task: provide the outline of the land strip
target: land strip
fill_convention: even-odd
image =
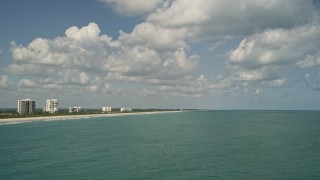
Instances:
[[[132,115],[141,115],[158,114],[163,113],[182,112],[180,111],[156,111],[152,112],[136,112],[124,113],[120,113],[92,114],[72,115],[62,115],[52,116],[32,117],[14,118],[0,119],[0,124],[10,124],[26,122],[43,121],[65,120],[72,119],[82,119],[86,118],[103,117],[125,116]]]

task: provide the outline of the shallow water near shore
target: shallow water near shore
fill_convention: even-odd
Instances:
[[[102,117],[63,121],[46,121],[0,126],[0,179],[320,179],[320,111],[204,111],[200,112],[168,113],[149,115]]]

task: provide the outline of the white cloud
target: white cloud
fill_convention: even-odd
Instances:
[[[255,95],[253,96],[261,95],[268,91],[268,89],[279,88],[285,87],[288,83],[288,79],[284,77],[283,71],[281,67],[272,65],[273,66],[262,66],[256,69],[247,69],[239,67],[229,67],[229,73],[220,76],[217,80],[216,84],[213,84],[212,87],[214,90],[219,91],[220,95],[224,93],[242,96],[245,94],[250,96]]]
[[[210,18],[208,12],[210,8],[210,0],[209,2],[201,1],[175,0],[168,8],[156,13],[152,14],[148,17],[148,21],[155,22],[164,26],[175,27],[181,27],[195,25],[200,24],[204,22],[207,22]]]
[[[217,94],[224,90],[231,92],[245,92],[251,95],[259,95],[265,92],[265,88],[282,87],[291,82],[282,72],[282,67],[295,65],[302,68],[319,67],[319,61],[320,29],[318,23],[310,24],[316,14],[311,0],[263,0],[259,1],[253,0],[226,1],[212,0],[152,0],[148,1],[114,0],[99,0],[112,7],[117,13],[131,16],[142,15],[146,18],[145,22],[139,24],[129,33],[121,31],[118,38],[113,39],[107,35],[103,34],[97,24],[91,23],[83,27],[72,26],[66,30],[64,36],[51,39],[37,38],[27,45],[22,45],[12,42],[11,47],[12,58],[14,62],[6,68],[6,72],[13,74],[32,76],[32,80],[23,78],[18,84],[19,88],[42,87],[49,91],[53,89],[64,91],[71,89],[96,93],[114,93],[119,86],[118,92],[128,92],[132,94],[141,91],[141,95],[158,95],[188,97],[203,97],[208,94]],[[197,73],[201,57],[193,52],[194,45],[202,40],[217,40],[209,50],[215,51],[220,46],[229,47],[236,39],[242,39],[239,45],[226,53],[226,72],[213,84],[204,76]],[[122,82],[132,82],[134,86],[123,85]],[[121,90],[122,86],[133,89]]]
[[[235,78],[236,80],[249,81],[267,81],[271,80],[278,79],[279,75],[278,70],[278,68],[274,66],[272,67],[262,67],[258,69],[252,70],[244,70],[240,71],[238,77],[240,78]]]
[[[148,1],[142,0],[99,0],[104,3],[105,3],[113,8],[117,13],[130,16],[141,15],[154,11],[159,7],[163,6],[165,2],[164,0],[146,0]]]
[[[257,32],[263,32],[269,29],[289,29],[298,25],[302,25],[313,19],[316,10],[311,0],[286,0],[282,1],[272,0],[263,0],[259,1],[253,0],[240,0],[236,2],[228,0],[227,1],[211,0],[199,0],[195,1],[189,0],[176,0],[172,1],[156,0],[141,2],[126,0],[114,1],[116,0],[100,0],[115,8],[117,12],[129,14],[133,12],[146,12],[150,13],[145,22],[137,25],[131,33],[127,33],[121,32],[119,40],[122,44],[131,45],[137,44],[147,46],[157,50],[175,49],[183,47],[185,48],[189,46],[187,42],[191,40],[214,38],[250,35]],[[267,61],[270,54],[266,53],[261,56]],[[145,9],[147,11],[139,11],[138,8]]]
[[[35,64],[10,64],[6,69],[6,71],[10,73],[10,74],[21,75],[41,76],[42,77],[49,77],[55,74],[56,74],[56,70],[53,68],[48,67]]]
[[[297,65],[301,68],[306,68],[319,67],[320,65],[320,55],[316,54],[317,55],[307,55],[304,60],[297,62]]]
[[[274,0],[237,0],[239,1],[226,0],[222,1],[218,0],[199,0],[195,1],[191,0],[174,0],[171,5],[161,11],[151,14],[147,19],[147,21],[159,24],[164,27],[176,28],[187,27],[189,31],[194,33],[193,36],[206,38],[205,37],[232,35],[246,35],[262,31],[269,29],[282,28],[286,29],[291,28],[299,24],[303,24],[314,16],[315,8],[311,0],[284,0],[280,1]]]
[[[299,26],[289,30],[277,29],[267,30],[267,31],[250,36],[242,40],[239,46],[234,50],[229,53],[230,63],[233,64],[249,68],[253,68],[266,65],[270,65],[275,64],[279,65],[286,64],[294,64],[306,58],[309,54],[319,50],[318,48],[320,44],[320,26],[314,25],[307,25],[303,26]],[[300,63],[299,66],[307,66],[306,63]]]
[[[304,79],[305,77],[305,82],[307,86],[315,90],[319,91],[320,89],[320,74],[318,73],[319,74],[311,73],[306,73]]]
[[[180,48],[167,58],[163,64],[164,69],[165,67],[166,74],[170,74],[175,75],[173,74],[180,75],[176,73],[182,73],[182,75],[186,75],[193,72],[197,66],[199,61],[200,57],[196,55],[191,55],[193,56],[188,57],[185,52],[184,49]]]
[[[80,72],[79,70],[73,69],[74,70],[70,70],[62,72],[60,74],[63,78],[63,80],[57,83],[64,84],[83,85],[88,85],[90,79],[89,75],[85,72]]]
[[[248,81],[255,80],[261,80],[263,77],[262,73],[257,71],[251,71],[247,72],[249,71],[243,71],[245,72],[241,72],[240,75],[240,79],[243,80],[250,80]]]
[[[123,32],[120,33],[119,41],[123,44],[132,46],[133,45],[140,45],[147,46],[153,49],[160,50],[174,50],[178,48],[187,47],[187,45],[185,41],[187,34],[186,30],[182,28],[178,29],[163,28],[160,26],[150,23],[145,22],[147,23],[142,23],[138,25],[133,29],[132,33],[128,34]]]
[[[35,84],[37,80],[44,89],[61,89],[61,87],[80,86],[90,92],[107,92],[111,89],[110,84],[103,81],[123,82],[123,81],[143,84],[149,86],[175,86],[184,83],[186,76],[197,76],[196,71],[200,57],[197,55],[191,54],[183,48],[187,46],[183,40],[179,33],[146,23],[138,26],[130,34],[122,33],[118,40],[113,40],[106,35],[100,34],[100,28],[94,23],[90,23],[82,28],[72,27],[67,29],[64,37],[60,37],[49,39],[37,38],[26,46],[18,45],[14,42],[11,43],[11,50],[14,63],[7,67],[6,71],[12,74],[23,75],[31,75],[35,77]],[[25,79],[19,83],[18,87],[27,87],[35,85]],[[160,34],[159,41],[156,40],[156,34]],[[180,89],[182,92],[187,90]],[[99,77],[95,79],[91,77]]]
[[[161,59],[156,51],[148,48],[136,46],[131,47],[127,47],[125,46],[118,50],[117,54],[114,54],[108,57],[105,62],[104,67],[107,71],[111,72],[124,74],[131,75],[146,75],[151,73],[155,73],[159,71],[159,67],[161,62]]]
[[[139,38],[139,36],[145,33],[136,34],[139,30],[135,31],[131,34],[121,35],[120,41],[113,41],[106,35],[100,35],[100,29],[96,24],[92,23],[80,29],[76,27],[69,28],[66,32],[67,37],[59,37],[52,40],[38,38],[33,41],[27,46],[17,45],[13,42],[11,47],[13,60],[17,63],[7,67],[13,73],[22,74],[28,72],[33,74],[46,73],[41,71],[44,67],[57,68],[62,67],[66,69],[71,69],[75,68],[84,71],[88,71],[108,73],[112,72],[130,75],[131,74],[138,74],[142,75],[159,72],[160,74],[163,72],[177,74],[191,73],[197,65],[198,57],[194,55],[188,57],[184,50],[177,50],[180,46],[186,46],[182,42],[172,46],[173,51],[158,52],[157,49],[162,47],[164,49],[170,45],[174,44],[175,40],[171,41],[170,33],[166,34],[170,37],[164,38],[166,42],[162,43],[154,39],[155,34],[151,34],[143,35],[145,38]],[[22,66],[19,64],[25,64]]]
[[[90,85],[89,87],[89,91],[93,93],[95,93],[99,91],[99,89],[98,85]]]
[[[69,67],[80,67],[86,69],[97,69],[101,67],[104,58],[110,53],[113,48],[113,46],[117,46],[111,38],[106,35],[100,35],[100,30],[98,26],[94,23],[89,23],[89,25],[84,27],[80,29],[76,27],[72,27],[66,30],[66,37],[58,37],[54,39],[47,39],[37,38],[34,40],[27,46],[18,45],[14,42],[12,42],[11,48],[13,60],[18,63],[32,64],[37,65],[46,65],[59,66],[64,68]]]
[[[277,79],[273,80],[271,85],[274,87],[283,87],[286,83],[287,85],[287,79],[285,78],[280,78],[282,79]]]
[[[80,29],[79,28],[75,26],[71,27],[70,28],[66,30],[65,35],[66,33],[66,37],[76,40],[80,41],[83,40],[93,40],[93,41],[98,39],[100,34],[100,30],[97,24],[93,23],[89,23],[89,25],[84,27]]]
[[[185,78],[181,79],[183,82],[174,81],[170,83],[161,82],[158,86],[151,86],[141,91],[141,95],[158,95],[156,96],[162,95],[165,97],[181,97],[196,98],[200,98],[208,96],[213,88],[211,83],[202,75],[198,75],[200,76],[186,76]]]
[[[42,88],[43,87],[45,89],[49,89],[50,91],[55,90],[62,90],[63,88],[64,87],[60,84],[53,84],[47,83],[49,84],[43,84]]]
[[[18,88],[23,91],[23,90],[27,89],[31,89],[37,87],[38,85],[35,81],[28,79],[21,79],[18,83]]]
[[[7,75],[4,75],[0,76],[0,88],[7,88],[9,86],[9,82],[8,77]]]

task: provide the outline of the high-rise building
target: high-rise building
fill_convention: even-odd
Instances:
[[[102,112],[111,112],[112,110],[112,108],[110,107],[102,107]]]
[[[130,108],[121,108],[120,111],[123,112],[132,112],[132,109]]]
[[[81,112],[85,112],[86,111],[85,108],[81,107],[69,107],[69,113],[72,113],[77,112],[77,113]]]
[[[20,114],[31,114],[35,113],[36,102],[35,100],[27,99],[21,99],[23,100],[18,100],[17,111]]]
[[[59,103],[57,99],[49,99],[45,101],[47,102],[46,103],[45,112],[53,113],[58,112],[58,105]]]

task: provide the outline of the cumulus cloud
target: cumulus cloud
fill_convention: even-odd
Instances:
[[[6,69],[7,72],[11,74],[18,75],[26,75],[33,76],[48,77],[52,76],[58,72],[54,69],[47,66],[45,66],[34,64],[10,64]]]
[[[155,72],[165,68],[169,69],[173,67],[180,68],[182,72],[186,72],[192,70],[197,60],[196,56],[191,56],[188,58],[184,50],[177,48],[184,45],[183,43],[172,46],[173,52],[160,53],[156,50],[162,47],[163,49],[173,42],[170,37],[166,38],[169,42],[162,43],[162,45],[155,45],[147,46],[155,42],[154,34],[145,35],[145,39],[137,39],[136,30],[131,34],[121,36],[119,41],[114,41],[106,35],[100,35],[100,29],[96,24],[91,23],[83,28],[72,27],[66,30],[66,37],[59,37],[52,40],[38,38],[33,41],[27,46],[17,45],[14,41],[12,44],[12,57],[16,63],[8,68],[13,72],[22,73],[26,69],[30,68],[34,71],[39,65],[51,65],[59,67],[69,68],[76,67],[88,71],[103,72],[117,72],[130,74],[135,72],[148,73],[149,70]],[[20,67],[19,64],[29,64],[31,67],[24,68]]]
[[[291,29],[272,29],[259,33],[254,34],[243,39],[237,48],[229,52],[228,55],[229,60],[227,62],[228,66],[231,70],[231,75],[224,77],[228,80],[223,80],[231,84],[235,85],[237,81],[254,81],[260,83],[247,83],[254,87],[283,87],[288,84],[288,77],[285,76],[291,68],[297,67],[305,69],[308,68],[314,68],[319,67],[319,53],[320,27],[316,24],[308,24],[307,25],[297,26]],[[309,86],[314,88],[317,81],[310,81],[310,78],[306,78],[306,82],[308,82]]]
[[[27,89],[31,89],[37,87],[38,85],[35,81],[28,79],[21,79],[18,83],[18,89],[23,90]]]
[[[12,41],[11,48],[13,63],[6,68],[7,73],[19,75],[32,75],[32,79],[23,79],[17,83],[19,88],[33,88],[40,87],[50,90],[82,89],[92,93],[112,93],[114,84],[128,82],[139,84],[141,95],[158,95],[192,97],[201,97],[210,93],[214,94],[227,89],[229,93],[242,91],[252,95],[260,95],[264,93],[266,88],[282,87],[292,82],[284,74],[282,70],[289,66],[295,66],[299,68],[306,68],[319,67],[320,28],[317,22],[312,22],[316,15],[312,0],[263,0],[259,1],[253,0],[226,1],[212,0],[152,0],[148,1],[114,0],[99,0],[112,8],[118,13],[131,16],[142,15],[146,18],[144,22],[136,25],[131,32],[120,31],[120,36],[114,39],[102,33],[98,25],[90,22],[87,26],[81,27],[73,26],[67,29],[64,36],[50,39],[42,38],[36,38],[25,46]],[[194,52],[194,44],[209,40],[216,40],[209,49],[213,52],[219,47],[228,45],[229,49],[225,51],[226,72],[218,78],[214,84],[205,77],[197,72],[202,57]],[[313,84],[309,74],[306,80],[309,85]],[[235,39],[240,43],[231,49],[229,43],[235,45]],[[2,77],[1,84],[5,84],[5,77]]]
[[[281,1],[273,0],[262,0],[258,1],[254,0],[244,0],[234,1],[228,0],[224,1],[216,0],[199,0],[195,1],[189,0],[176,0],[167,8],[152,14],[147,19],[147,21],[159,24],[164,27],[176,28],[187,27],[189,31],[193,33],[193,36],[206,37],[232,35],[246,35],[263,31],[267,29],[275,29],[277,28],[288,29],[300,24],[303,24],[313,18],[315,8],[311,0],[285,0]]]
[[[178,29],[163,28],[163,27],[156,25],[152,23],[145,22],[140,24],[136,26],[130,34],[122,32],[120,34],[119,40],[122,44],[131,45],[137,44],[141,45],[145,45],[151,48],[158,50],[170,50],[188,46],[186,42],[185,41],[186,36],[187,38],[187,33],[185,29],[182,28]]]
[[[80,29],[79,28],[75,26],[71,27],[70,28],[66,30],[65,35],[66,33],[66,37],[76,40],[81,41],[94,41],[98,39],[100,34],[100,29],[97,24],[93,23],[89,23],[88,26],[86,26]]]
[[[239,76],[240,80],[250,81],[255,80],[260,80],[265,79],[265,74],[261,73],[263,72],[257,71],[245,71],[241,72]]]
[[[83,85],[88,85],[88,84],[90,80],[90,76],[85,72],[80,72],[79,70],[73,69],[74,70],[69,70],[62,73],[61,74],[63,77],[63,79],[60,79],[62,80],[57,82],[61,84],[66,84]]]
[[[7,75],[3,75],[1,76],[0,77],[0,88],[7,88],[9,84],[8,76]]]
[[[156,10],[157,8],[162,6],[165,4],[165,0],[147,0],[149,1],[141,0],[134,0],[136,1],[128,0],[101,0],[99,1],[105,3],[113,8],[117,13],[130,16],[143,15],[151,12]]]
[[[314,53],[314,51],[318,51],[320,36],[320,27],[316,25],[306,25],[293,28],[288,30],[278,29],[267,30],[267,31],[250,36],[242,40],[238,47],[234,50],[229,53],[230,63],[240,65],[249,68],[253,68],[259,66],[275,64],[281,65],[282,64],[294,64],[306,58],[309,53]],[[305,63],[299,63],[300,67],[307,66],[306,63],[310,65],[309,59],[307,59]]]
[[[147,35],[153,32],[157,36],[149,36],[147,38],[160,36],[166,33],[167,40],[174,39],[181,36],[191,40],[214,38],[226,36],[244,36],[265,31],[269,29],[290,29],[298,25],[302,25],[313,20],[316,10],[312,0],[285,0],[281,1],[271,0],[262,0],[258,1],[254,0],[240,0],[235,2],[231,0],[222,1],[218,0],[199,0],[195,1],[189,0],[153,0],[140,2],[138,1],[122,0],[118,1],[112,0],[100,0],[113,8],[116,12],[128,15],[147,14],[145,22],[137,26],[135,31],[132,35],[137,34],[139,38],[144,38],[144,34],[138,34],[144,31]],[[166,38],[157,38],[163,42]],[[180,43],[183,43],[179,37]]]
[[[297,65],[301,68],[305,69],[306,68],[319,67],[320,65],[320,56],[319,54],[316,54],[312,55],[307,55],[304,60],[297,62]]]
[[[145,41],[144,35],[148,34],[148,29],[161,35],[157,43],[147,44],[155,49],[161,42],[164,46],[165,38],[164,34],[171,34],[166,36],[174,41],[167,41],[167,48],[173,48],[179,46],[187,48],[193,43],[199,40],[211,38],[216,40],[222,39],[222,41],[215,42],[211,50],[237,37],[243,38],[238,47],[232,50],[228,53],[226,62],[228,70],[228,74],[217,83],[213,88],[220,88],[241,87],[243,83],[248,82],[245,89],[252,85],[252,92],[259,89],[259,94],[265,91],[255,87],[282,87],[288,84],[288,79],[283,76],[281,67],[295,65],[299,67],[317,66],[317,57],[314,53],[319,45],[319,27],[317,23],[311,24],[316,15],[316,10],[311,0],[306,1],[304,0],[267,1],[241,0],[236,2],[230,1],[222,1],[214,0],[210,1],[202,0],[196,1],[180,0],[171,1],[169,5],[152,13],[146,18],[146,22],[136,26],[132,34],[136,42],[155,42],[151,40]],[[125,41],[126,33],[123,37],[123,42],[130,43]],[[306,59],[308,55],[312,58]],[[147,37],[157,37],[153,35]]]
[[[272,83],[271,86],[274,87],[282,87],[286,85],[288,81],[286,78],[279,78],[281,79],[276,79],[271,82]]]
[[[11,43],[11,48],[13,60],[18,64],[26,63],[30,63],[38,65],[49,65],[67,67],[80,66],[86,69],[92,69],[101,67],[102,59],[106,57],[112,48],[115,44],[109,36],[105,35],[100,35],[100,29],[95,23],[91,23],[87,26],[83,27],[80,29],[76,27],[72,27],[66,30],[66,37],[58,37],[54,39],[49,39],[37,38],[34,40],[27,46],[18,45],[14,42]]]
[[[194,54],[189,54],[183,47],[187,46],[183,40],[179,33],[149,24],[142,24],[137,26],[132,33],[121,33],[118,40],[113,40],[109,36],[101,34],[100,28],[94,23],[89,23],[88,25],[80,28],[74,26],[67,29],[64,37],[58,37],[51,39],[37,38],[25,46],[12,42],[11,45],[11,51],[14,64],[9,65],[5,70],[11,74],[24,75],[31,75],[39,79],[40,84],[47,89],[61,89],[61,86],[84,86],[90,92],[108,92],[111,88],[107,81],[120,82],[133,82],[148,85],[155,85],[159,86],[164,84],[169,85],[167,80],[170,80],[172,85],[182,84],[186,76],[197,76],[196,71],[200,57]],[[17,84],[20,87],[35,87],[33,83],[25,79]],[[156,34],[160,34],[159,42],[155,38]]]
[[[213,87],[212,83],[207,80],[203,75],[198,75],[200,76],[187,76],[182,79],[182,83],[178,83],[173,81],[165,83],[163,82],[160,83],[159,86],[150,86],[149,88],[145,88],[141,93],[143,95],[162,95],[166,97],[189,97],[200,98],[208,96],[213,88]],[[157,83],[153,84],[156,85]]]
[[[248,95],[261,95],[266,92],[266,89],[275,88],[279,88],[283,87],[288,84],[288,79],[284,76],[286,76],[283,70],[283,67],[278,65],[264,65],[247,68],[240,65],[234,65],[232,66],[228,66],[228,73],[220,76],[217,83],[213,87],[218,90],[225,91],[228,93],[236,94],[239,93],[244,93]]]

